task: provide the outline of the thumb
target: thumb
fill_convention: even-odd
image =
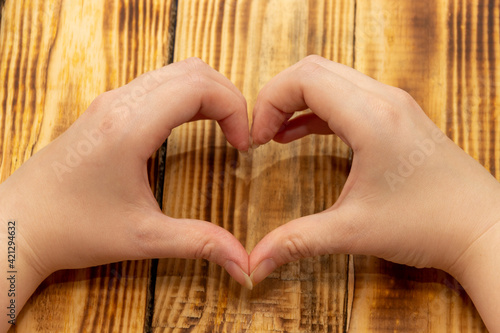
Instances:
[[[327,254],[340,253],[346,253],[350,250],[354,234],[346,217],[343,210],[339,209],[331,209],[320,213],[300,218],[279,227],[268,234],[260,241],[252,251],[249,258],[250,262],[250,277],[254,285],[260,282],[281,265],[304,258]]]
[[[220,227],[209,222],[190,219],[177,219],[169,217],[158,211],[154,217],[152,223],[153,229],[147,232],[154,235],[147,238],[147,242],[145,256],[152,258],[174,258],[197,259],[205,259],[215,263],[225,268],[228,273],[239,283],[247,288],[252,289],[252,284],[248,274],[248,253],[239,241],[228,231]]]

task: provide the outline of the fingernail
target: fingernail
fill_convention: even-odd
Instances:
[[[251,134],[249,139],[250,141],[250,148],[253,150],[257,149],[260,145],[255,143],[254,142],[252,137]]]
[[[227,272],[239,283],[243,286],[250,290],[254,289],[253,288],[252,280],[250,278],[235,262],[231,261],[227,261],[224,267]]]
[[[250,278],[253,284],[254,285],[262,281],[278,267],[272,257],[261,262],[252,273],[251,272]]]

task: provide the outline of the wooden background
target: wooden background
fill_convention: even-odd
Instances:
[[[355,68],[384,82],[410,91],[427,113],[452,139],[500,179],[500,73],[500,1],[454,0],[437,1],[391,0],[245,0],[105,0],[6,0],[1,16],[0,39],[0,177],[2,181],[33,154],[63,132],[101,92],[123,85],[142,73],[190,56],[197,56],[227,76],[245,94],[251,111],[259,89],[274,75],[313,52]],[[450,276],[438,270],[410,268],[367,256],[332,255],[306,259],[284,266],[250,292],[238,286],[219,266],[203,261],[168,259],[122,262],[88,269],[57,272],[44,281],[24,308],[12,332],[169,332],[173,331],[234,332],[487,332],[473,305],[461,286]],[[271,143],[245,157],[228,145],[218,127],[213,122],[197,122],[178,127],[151,161],[151,185],[165,213],[173,216],[205,219],[229,229],[250,250],[269,231],[291,219],[328,208],[338,197],[349,171],[349,149],[334,137],[312,136],[285,146]]]

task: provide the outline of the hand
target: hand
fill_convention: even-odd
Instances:
[[[66,132],[31,158],[0,186],[0,216],[6,225],[8,220],[15,220],[18,226],[17,243],[19,280],[18,292],[23,290],[22,304],[40,282],[53,271],[65,268],[78,268],[131,259],[174,257],[185,258],[205,258],[222,266],[240,283],[249,287],[248,268],[248,254],[239,241],[229,232],[213,224],[201,221],[169,218],[162,213],[150,189],[147,171],[147,161],[175,127],[185,122],[200,119],[216,119],[230,143],[242,151],[249,148],[249,133],[245,98],[232,83],[200,60],[189,59],[143,75],[121,88],[102,94]]]
[[[370,254],[395,262],[420,267],[434,267],[446,270],[466,283],[465,278],[479,255],[490,258],[483,268],[497,261],[486,245],[499,244],[500,239],[496,237],[496,243],[484,243],[492,234],[499,235],[500,219],[500,185],[483,167],[452,142],[438,129],[409,95],[401,90],[378,82],[352,69],[316,56],[310,56],[276,76],[261,91],[256,102],[251,136],[255,144],[263,144],[272,139],[278,142],[287,143],[312,133],[323,134],[334,133],[353,149],[352,168],[342,192],[336,203],[324,212],[294,220],[276,229],[261,240],[250,254],[250,267],[252,282],[258,283],[279,266],[304,257],[337,253]],[[293,113],[308,108],[313,112],[289,120]],[[498,290],[498,271],[488,273],[497,284],[493,289]],[[495,303],[500,301],[498,291]]]

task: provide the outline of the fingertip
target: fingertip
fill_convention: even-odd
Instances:
[[[294,114],[292,113],[286,113],[278,109],[268,102],[262,101],[258,101],[254,109],[252,126],[250,132],[254,149],[261,145],[265,144],[272,140],[276,134],[282,127],[285,122]],[[266,94],[261,94],[258,98],[267,99]]]
[[[272,129],[272,128],[265,126],[267,127],[263,127],[255,129],[254,130],[252,134],[252,148],[255,149],[259,147],[259,146],[267,143],[273,139],[277,131]]]
[[[232,114],[228,117],[224,119],[218,121],[219,124],[228,142],[239,151],[248,151],[251,145],[249,138],[250,137],[249,133],[247,116],[241,112],[237,111]]]
[[[239,283],[244,287],[250,290],[254,289],[253,288],[253,284],[251,279],[247,273],[241,267],[237,265],[234,261],[228,260],[224,265],[224,269]]]
[[[244,141],[242,142],[236,146],[235,147],[237,150],[243,153],[247,153],[251,147],[251,143],[248,141]]]
[[[274,271],[278,266],[272,257],[267,259],[265,259],[258,264],[257,265],[250,275],[250,279],[254,286],[262,281]]]
[[[291,137],[288,132],[282,132],[277,134],[276,134],[272,141],[274,141],[281,144],[286,144],[300,138]]]

